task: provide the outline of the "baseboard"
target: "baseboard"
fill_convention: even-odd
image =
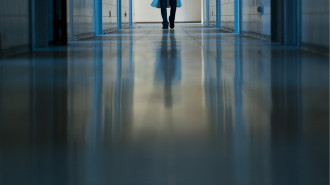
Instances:
[[[31,52],[31,48],[30,45],[23,45],[21,46],[13,47],[6,49],[4,49],[0,50],[0,58],[5,58],[12,57],[20,55],[29,53]]]
[[[73,37],[74,40],[86,39],[84,38],[94,37],[96,34],[93,32],[89,32],[91,33],[87,33],[75,35]]]
[[[301,49],[305,51],[311,52],[317,54],[323,55],[326,56],[330,56],[329,53],[329,47],[316,45],[315,44],[303,43],[301,45]]]
[[[226,32],[233,33],[234,31],[234,29],[226,27],[221,27],[220,30]]]
[[[252,37],[268,41],[271,41],[271,36],[266,35],[258,33],[252,32],[243,31],[242,34],[244,36]]]
[[[107,34],[112,33],[118,31],[117,29],[107,29],[102,31],[103,34]],[[122,29],[129,29],[130,28],[129,25],[122,25]]]
[[[102,31],[103,34],[107,34],[117,31],[117,29],[107,29]]]
[[[210,24],[206,27],[211,28],[216,28],[216,25],[214,24]]]

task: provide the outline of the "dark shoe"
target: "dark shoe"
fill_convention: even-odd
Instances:
[[[162,28],[163,29],[168,29],[168,25],[166,25],[164,24]]]
[[[170,24],[170,28],[173,29],[174,29],[175,25],[173,20],[173,23],[171,20]]]

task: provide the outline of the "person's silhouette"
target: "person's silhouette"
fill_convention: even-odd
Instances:
[[[161,9],[161,13],[163,20],[163,29],[168,29],[167,11],[168,1],[169,1],[169,4],[171,8],[169,20],[170,22],[170,26],[173,30],[174,26],[174,25],[176,10],[176,0],[164,0],[160,0]]]
[[[181,0],[153,0],[152,4],[150,4],[154,7],[161,8],[161,13],[163,20],[163,29],[168,29],[168,27],[169,23],[171,28],[173,29],[175,26],[174,21],[175,23],[176,8],[182,6]],[[168,8],[171,7],[171,12],[169,18],[170,23],[168,21],[167,16],[167,12],[166,8]]]

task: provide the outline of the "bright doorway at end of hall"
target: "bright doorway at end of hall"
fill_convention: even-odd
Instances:
[[[161,9],[151,7],[151,4],[152,0],[149,1],[133,0],[133,22],[138,23],[161,23],[162,21],[160,10]],[[201,23],[202,18],[201,14],[202,10],[201,5],[201,0],[181,0],[183,5],[183,7],[177,9],[176,16],[176,22],[189,23]],[[171,9],[168,9],[168,16],[169,14],[169,10]]]

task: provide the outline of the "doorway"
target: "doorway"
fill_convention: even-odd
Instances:
[[[31,18],[32,46],[34,49],[37,48],[47,47],[51,45],[66,45],[68,40],[67,35],[67,0],[32,0],[31,13]]]
[[[272,42],[277,42],[282,45],[293,46],[298,46],[299,48],[301,37],[301,0],[289,0],[291,1],[283,0],[272,0],[271,3],[272,10],[271,13],[271,38]]]
[[[201,0],[182,0],[183,7],[178,8],[176,14],[176,22],[181,23],[200,23],[202,22],[202,18],[203,6],[201,6]],[[136,23],[161,23],[162,21],[161,15],[160,13],[160,9],[152,7],[150,6],[151,2],[145,3],[141,3],[141,0],[133,0],[133,22]]]

